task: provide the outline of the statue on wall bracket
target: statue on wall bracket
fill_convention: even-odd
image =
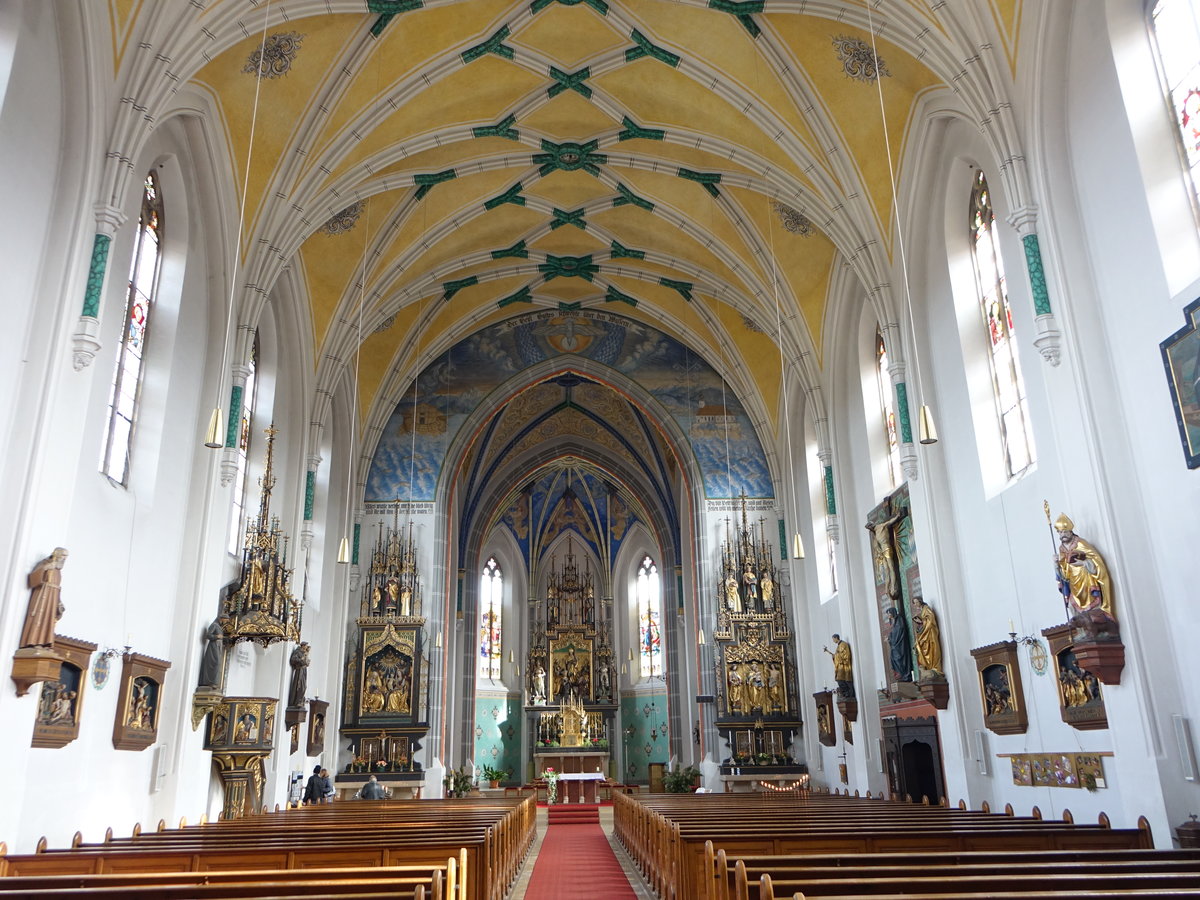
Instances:
[[[878,504],[868,515],[865,527],[869,533],[877,609],[879,613],[881,648],[888,674],[887,699],[893,702],[915,699],[922,695],[919,683],[919,668],[914,655],[912,637],[914,628],[908,619],[913,599],[921,593],[920,576],[910,511],[908,485],[903,485]]]
[[[26,615],[18,647],[13,660],[12,678],[17,687],[17,696],[23,696],[35,683],[55,681],[66,658],[62,652],[55,652],[55,626],[65,611],[61,600],[61,570],[68,554],[64,548],[59,547],[35,566],[28,576],[27,582],[30,592]]]
[[[1126,654],[1113,602],[1113,583],[1104,559],[1094,546],[1074,532],[1074,523],[1066,514],[1060,514],[1052,523],[1049,502],[1043,502],[1046,517],[1058,539],[1054,560],[1056,580],[1065,605],[1074,655],[1083,669],[1093,674],[1102,684],[1119,685]]]
[[[939,623],[934,611],[920,595],[913,597],[910,609],[917,663],[918,686],[923,697],[939,709],[947,709],[950,692],[945,675]]]
[[[832,657],[834,676],[837,686],[838,707],[847,721],[857,721],[857,702],[853,680],[853,664],[852,651],[849,643],[842,639],[839,634],[835,633],[831,637],[836,647],[832,652],[826,647],[821,648]]]

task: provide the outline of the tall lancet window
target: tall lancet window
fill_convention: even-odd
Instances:
[[[636,590],[639,630],[640,675],[644,678],[663,674],[661,635],[661,582],[656,563],[647,555],[640,564],[637,575]]]
[[[1182,144],[1182,158],[1191,182],[1194,204],[1200,191],[1200,11],[1193,0],[1157,0],[1149,13],[1163,82]]]
[[[883,434],[886,441],[889,477],[891,486],[896,487],[900,481],[900,466],[899,445],[892,386],[889,370],[889,363],[886,343],[881,330],[877,329],[875,343],[876,377]]]
[[[995,227],[995,219],[986,179],[981,169],[976,175],[971,196],[969,224],[971,249],[980,308],[987,334],[988,358],[996,410],[1007,472],[1010,478],[1022,474],[1035,460],[1026,393],[1018,357],[1002,259]]]
[[[257,397],[256,393],[257,383],[256,377],[259,351],[257,331],[252,344],[246,380],[243,390],[241,410],[236,447],[236,468],[229,532],[229,553],[237,554],[241,547],[241,538],[246,500],[246,487],[249,453],[253,435],[253,419]]]
[[[481,576],[480,601],[481,617],[480,621],[479,664],[479,677],[497,681],[501,678],[503,578],[502,573],[495,558],[489,558]]]
[[[160,271],[163,218],[161,192],[153,171],[144,180],[141,208],[129,275],[121,341],[118,350],[108,410],[108,421],[100,465],[101,472],[114,482],[123,485],[128,482],[132,441],[142,382],[143,362]]]

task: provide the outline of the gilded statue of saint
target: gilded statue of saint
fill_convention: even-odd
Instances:
[[[782,673],[778,664],[774,663],[770,665],[767,677],[767,694],[771,708],[780,710],[784,709],[783,686]]]
[[[730,712],[742,710],[744,703],[744,679],[740,671],[740,665],[728,665],[727,670],[728,689],[727,702]]]
[[[742,612],[741,598],[737,579],[731,571],[725,581],[725,585],[726,605],[730,612]]]
[[[766,702],[765,680],[759,663],[752,662],[745,679],[745,689],[747,696],[747,704],[750,709],[763,709]]]
[[[837,684],[838,694],[841,699],[853,699],[855,695],[853,683],[853,657],[851,647],[845,640],[841,639],[839,634],[835,633],[831,637],[835,644],[835,651],[829,651],[827,647],[822,649],[832,656],[834,671],[834,678]]]
[[[940,638],[940,631],[936,615],[921,597],[914,597],[912,607],[912,621],[919,669],[940,675],[944,674]]]
[[[775,584],[768,569],[763,574],[760,584],[760,589],[762,601],[764,609],[768,612],[774,611],[774,604]]]
[[[1074,615],[1095,619],[1094,611],[1100,611],[1102,618],[1115,619],[1112,595],[1112,583],[1104,559],[1091,544],[1074,533],[1072,520],[1063,513],[1054,523],[1055,530],[1059,533],[1060,543],[1056,560],[1056,571],[1061,593]]]
[[[56,548],[50,556],[40,561],[29,575],[27,583],[31,593],[19,645],[20,648],[53,646],[55,629],[58,620],[65,611],[60,598],[61,570],[68,553],[64,548]]]

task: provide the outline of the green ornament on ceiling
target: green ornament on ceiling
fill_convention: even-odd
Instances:
[[[695,286],[691,283],[661,277],[658,282],[664,286],[671,288],[677,291],[690,303],[693,299],[692,291]]]
[[[608,11],[608,5],[602,0],[533,0],[530,6],[531,13],[535,14],[543,10],[556,2],[564,6],[574,6],[582,4],[590,7],[602,16],[606,16]]]
[[[526,199],[521,194],[523,187],[522,182],[518,182],[507,191],[485,202],[485,210],[490,210],[507,203],[511,203],[515,205],[522,206],[526,206]]]
[[[610,255],[612,259],[629,258],[627,259],[645,260],[645,252],[640,250],[634,250],[625,247],[615,240],[611,242]]]
[[[528,258],[529,254],[526,245],[526,241],[522,239],[512,246],[501,250],[492,251],[491,256],[493,260],[505,258]]]
[[[565,225],[572,225],[586,231],[587,226],[583,217],[585,211],[583,208],[569,212],[556,208],[553,211],[553,220],[550,225],[551,230],[554,230]]]
[[[582,310],[582,302],[580,301],[569,303],[559,301],[557,308],[560,312],[572,312]]]
[[[453,169],[449,169],[442,172],[430,174],[418,174],[414,175],[414,183],[418,188],[414,198],[419,201],[425,197],[433,186],[452,179],[456,177],[456,171]]]
[[[637,299],[620,291],[612,285],[608,285],[604,299],[607,302],[623,302],[629,304],[630,306],[637,307],[638,303]]]
[[[443,283],[443,301],[448,301],[457,293],[463,289],[478,284],[478,277],[474,275],[463,278]]]
[[[514,114],[510,114],[494,126],[481,126],[473,128],[473,136],[477,138],[490,137],[498,137],[513,140],[519,140],[519,132],[511,126],[515,125],[516,118]]]
[[[650,57],[659,60],[672,67],[677,67],[680,61],[680,57],[653,44],[635,28],[630,36],[637,46],[625,50],[625,62],[631,62],[644,57]]]
[[[722,177],[720,173],[704,173],[680,167],[677,173],[680,177],[699,183],[713,198],[718,198],[720,195],[716,185],[720,183]]]
[[[510,31],[507,25],[503,25],[498,31],[485,41],[478,45],[462,52],[461,57],[464,63],[467,64],[481,57],[490,53],[511,61],[514,57],[514,49],[502,43],[504,39],[510,36]]]
[[[734,16],[746,29],[753,38],[757,38],[761,34],[761,30],[755,21],[751,18],[751,14],[764,12],[765,0],[744,0],[744,2],[734,2],[734,0],[709,0],[708,4],[709,8],[728,13]]]
[[[405,12],[416,10],[423,7],[423,0],[368,0],[367,4],[368,12],[379,15],[369,31],[372,36],[378,38],[384,29],[396,15]]]
[[[638,125],[627,116],[622,118],[622,124],[624,128],[618,135],[618,140],[623,141],[633,139],[643,139],[661,141],[665,139],[665,131],[661,129],[656,129],[644,128]]]
[[[617,188],[619,196],[614,199],[612,205],[615,208],[624,205],[633,205],[648,211],[653,211],[654,207],[653,203],[638,196],[622,184],[618,183]]]
[[[585,67],[573,73],[567,73],[554,66],[549,66],[549,76],[556,82],[547,89],[548,98],[552,98],[567,90],[574,90],[586,99],[591,99],[592,89],[583,83],[590,77],[590,67]]]
[[[608,163],[607,155],[595,152],[599,143],[594,139],[584,144],[569,142],[558,144],[542,139],[541,146],[544,152],[532,155],[531,162],[540,166],[539,175],[544,177],[554,170],[571,171],[582,170],[595,176],[600,174],[599,166]]]
[[[520,302],[532,302],[531,290],[529,286],[524,286],[512,294],[500,299],[497,303],[499,309],[509,305]]]
[[[546,282],[558,277],[579,277],[590,282],[599,271],[599,266],[592,262],[591,254],[579,257],[547,255],[546,262],[538,265],[538,271],[545,276]]]

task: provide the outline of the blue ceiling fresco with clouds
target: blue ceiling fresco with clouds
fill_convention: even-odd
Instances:
[[[764,452],[742,404],[716,371],[688,348],[653,327],[627,318],[596,310],[556,311],[546,310],[511,318],[487,327],[455,345],[418,375],[415,394],[411,386],[389,419],[378,444],[366,486],[366,502],[434,501],[444,459],[459,428],[494,390],[528,367],[561,356],[566,366],[572,354],[607,366],[640,385],[663,407],[688,438],[709,498],[774,497]]]

